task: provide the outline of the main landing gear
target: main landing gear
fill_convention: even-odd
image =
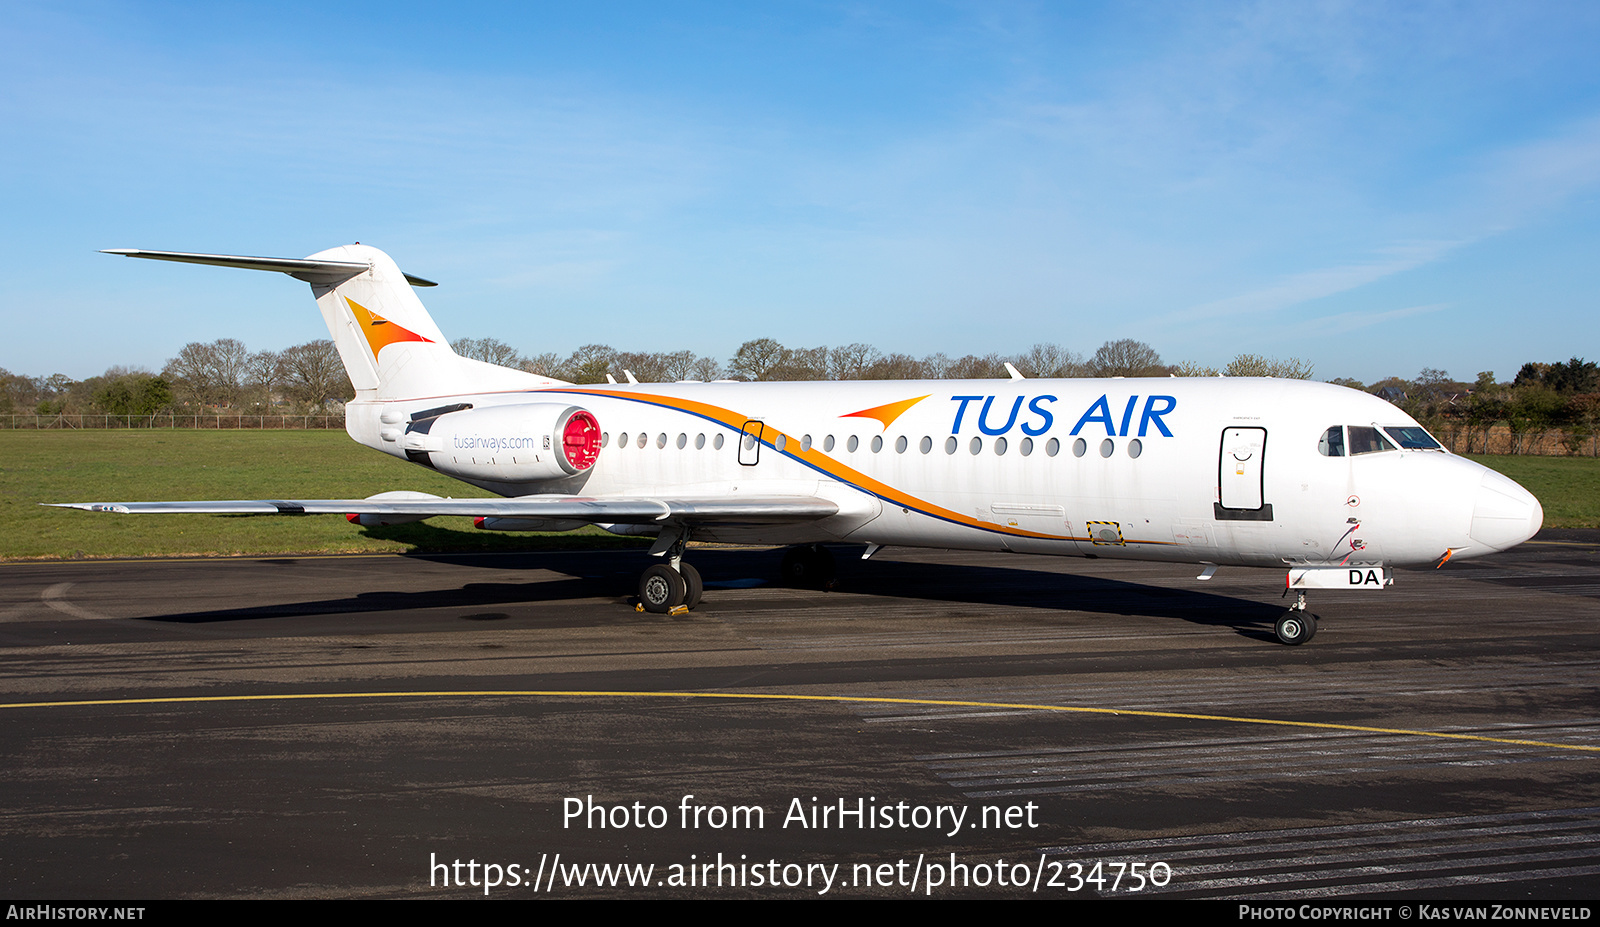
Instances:
[[[819,545],[792,546],[785,552],[780,567],[780,579],[783,585],[788,587],[826,590],[832,588],[837,578],[836,564],[833,555],[825,548]]]
[[[648,612],[666,614],[677,608],[691,609],[700,603],[703,591],[703,584],[699,573],[691,564],[680,562],[676,568],[666,563],[652,565],[641,574],[638,593],[641,606]]]
[[[1315,636],[1317,629],[1317,617],[1308,611],[1306,594],[1302,591],[1298,593],[1296,604],[1288,609],[1275,623],[1275,634],[1281,643],[1293,646],[1307,643]]]
[[[663,550],[668,562],[655,564],[644,570],[640,577],[638,591],[640,606],[646,611],[659,614],[669,614],[680,608],[685,610],[694,608],[702,600],[703,582],[696,568],[681,559],[687,544],[687,533],[679,531],[658,539],[658,545],[664,545]]]

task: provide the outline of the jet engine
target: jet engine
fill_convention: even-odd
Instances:
[[[580,407],[554,403],[530,403],[466,409],[411,424],[401,443],[411,458],[418,459],[417,450],[427,453],[426,462],[440,471],[456,477],[519,483],[555,480],[579,474],[593,466],[601,450],[601,431],[594,414]]]

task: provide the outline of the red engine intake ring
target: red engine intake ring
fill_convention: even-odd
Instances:
[[[601,450],[601,430],[593,413],[580,409],[573,412],[562,429],[562,449],[566,462],[576,471],[583,471],[593,466]]]

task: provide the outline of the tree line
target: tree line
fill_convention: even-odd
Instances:
[[[866,343],[796,349],[768,337],[745,342],[726,362],[691,352],[624,352],[603,344],[587,344],[564,356],[554,353],[525,356],[497,338],[460,339],[450,343],[456,354],[580,384],[626,381],[629,374],[641,382],[736,380],[761,381],[912,379],[1007,379],[1008,363],[1027,378],[1201,376],[1312,378],[1314,368],[1306,361],[1241,353],[1221,369],[1192,362],[1167,365],[1151,345],[1132,339],[1109,340],[1089,356],[1052,344],[1038,344],[1018,354],[963,355],[885,353]],[[144,415],[224,410],[247,414],[332,412],[355,395],[331,340],[318,340],[277,351],[251,352],[236,338],[189,344],[158,373],[120,366],[79,382],[61,374],[35,378],[0,370],[0,413]],[[1600,376],[1596,363],[1574,358],[1565,362],[1524,364],[1510,382],[1499,382],[1492,371],[1480,372],[1472,383],[1452,379],[1446,371],[1426,367],[1413,379],[1392,376],[1368,385],[1345,377],[1328,381],[1382,396],[1439,434],[1465,437],[1467,446],[1487,447],[1491,429],[1505,425],[1519,453],[1528,435],[1560,429],[1572,453],[1600,428]]]

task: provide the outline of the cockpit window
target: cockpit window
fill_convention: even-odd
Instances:
[[[1397,449],[1394,444],[1384,437],[1376,427],[1356,426],[1348,426],[1349,440],[1349,451],[1352,456],[1393,450]]]
[[[1443,450],[1441,446],[1424,428],[1413,426],[1387,426],[1382,430],[1403,449]]]
[[[1345,449],[1343,431],[1343,426],[1332,426],[1325,431],[1319,440],[1318,449],[1323,456],[1336,457],[1345,457]]]

